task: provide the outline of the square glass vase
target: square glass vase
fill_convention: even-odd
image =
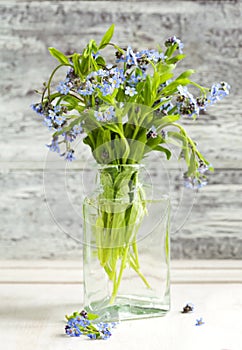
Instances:
[[[156,191],[156,198],[149,199],[139,196],[111,199],[100,196],[85,198],[83,206],[84,227],[83,244],[84,299],[84,307],[87,312],[98,314],[101,321],[118,321],[163,316],[170,310],[170,237],[169,233],[170,221],[170,201],[168,195],[158,196]]]

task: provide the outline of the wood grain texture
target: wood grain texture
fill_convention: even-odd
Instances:
[[[69,260],[63,261],[57,260],[51,261],[40,261],[38,260],[30,262],[26,260],[14,261],[12,260],[0,261],[0,267],[1,271],[0,280],[0,284],[29,284],[27,285],[36,284],[75,284],[83,284],[83,280],[82,259],[78,260]],[[171,284],[188,284],[221,283],[219,284],[233,283],[242,284],[242,261],[228,260],[212,260],[214,261],[199,260],[195,261],[191,260],[171,260]]]
[[[81,49],[91,37],[100,40],[103,33],[111,23],[116,23],[115,40],[122,46],[128,43],[138,48],[154,47],[173,34],[184,40],[187,57],[180,70],[192,67],[196,69],[195,80],[210,84],[221,79],[229,82],[232,86],[231,96],[206,112],[194,123],[183,120],[190,133],[197,141],[200,149],[216,168],[215,174],[210,177],[210,185],[196,196],[183,191],[181,184],[181,169],[177,169],[176,160],[162,166],[168,170],[174,211],[173,216],[172,253],[175,258],[242,258],[242,205],[241,201],[242,185],[242,139],[241,84],[242,30],[241,11],[242,5],[240,1],[172,1],[168,2],[76,1],[0,1],[0,124],[1,128],[0,149],[0,175],[1,191],[0,214],[1,221],[0,248],[1,256],[8,258],[49,258],[81,256],[81,190],[82,168],[86,174],[85,186],[89,186],[94,176],[89,166],[90,152],[82,145],[77,146],[78,161],[69,168],[54,155],[47,154],[45,145],[50,139],[50,134],[41,124],[40,119],[30,110],[29,105],[38,100],[32,90],[41,86],[55,63],[48,53],[48,46],[54,46],[64,51]],[[44,168],[48,175],[44,187],[42,173]],[[159,174],[156,160],[153,161],[153,172]]]
[[[82,231],[81,227],[82,217],[81,205],[84,193],[93,184],[95,175],[91,170],[65,172],[60,169],[45,172],[45,181],[43,185],[43,172],[39,170],[11,170],[1,175],[2,189],[2,199],[0,203],[1,218],[0,247],[1,254],[7,258],[50,258],[69,258],[73,256],[80,257],[82,248]],[[242,222],[241,212],[242,202],[242,196],[238,195],[242,191],[241,178],[241,171],[221,170],[214,174],[209,185],[197,193],[192,192],[183,188],[181,178],[181,173],[172,170],[169,175],[170,185],[169,189],[173,205],[172,228],[171,238],[172,242],[171,249],[173,258],[241,258],[242,250],[241,232]],[[168,182],[164,181],[164,185],[166,188]]]

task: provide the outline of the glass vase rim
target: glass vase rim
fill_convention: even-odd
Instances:
[[[111,199],[106,198],[98,199],[91,196],[85,196],[83,202],[84,205],[96,206],[97,203],[101,204],[105,203],[107,204],[109,203],[113,205],[127,204],[131,204],[131,202],[125,197],[123,197]],[[158,202],[167,201],[169,204],[170,200],[170,196],[167,194],[162,194],[158,198],[152,199],[154,198],[148,198],[143,200],[147,202],[148,203],[154,202]]]
[[[129,169],[128,168],[132,169],[132,168],[136,169],[135,168],[141,169],[146,167],[145,166],[143,163],[135,163],[133,164],[98,164],[97,167],[98,170],[102,170],[110,168],[117,168],[121,167],[125,168]]]

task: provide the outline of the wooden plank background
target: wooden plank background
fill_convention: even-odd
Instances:
[[[185,123],[191,134],[198,142],[200,148],[216,168],[215,174],[210,177],[210,185],[195,194],[183,189],[181,182],[181,171],[174,163],[162,164],[168,171],[173,205],[172,256],[176,258],[229,258],[240,259],[242,255],[242,139],[241,84],[242,30],[241,1],[180,1],[141,2],[103,1],[0,1],[0,124],[1,128],[0,151],[0,176],[1,190],[0,213],[1,226],[0,235],[0,257],[19,259],[81,257],[81,209],[82,191],[94,178],[89,165],[90,153],[83,147],[79,147],[80,160],[67,166],[53,155],[47,155],[45,144],[49,141],[50,136],[36,115],[30,110],[29,105],[37,100],[32,89],[40,87],[56,63],[48,54],[48,46],[54,46],[63,51],[81,49],[91,37],[99,41],[103,33],[111,23],[117,24],[114,40],[122,46],[129,43],[138,48],[154,47],[173,34],[179,36],[185,44],[186,59],[181,69],[194,68],[197,72],[194,79],[208,85],[215,81],[226,80],[232,85],[231,96],[215,107],[211,108],[194,123]],[[154,173],[158,173],[157,161],[152,163]],[[45,173],[45,179],[43,187],[43,168]]]

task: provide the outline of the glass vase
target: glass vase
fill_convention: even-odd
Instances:
[[[89,312],[98,314],[102,321],[112,321],[151,317],[164,315],[170,309],[170,283],[169,262],[170,258],[169,245],[169,228],[170,206],[169,197],[161,193],[158,188],[146,183],[143,174],[145,169],[140,165],[119,165],[103,166],[99,168],[97,189],[92,195],[85,198],[83,206],[84,228],[83,255],[84,281],[84,307]]]

